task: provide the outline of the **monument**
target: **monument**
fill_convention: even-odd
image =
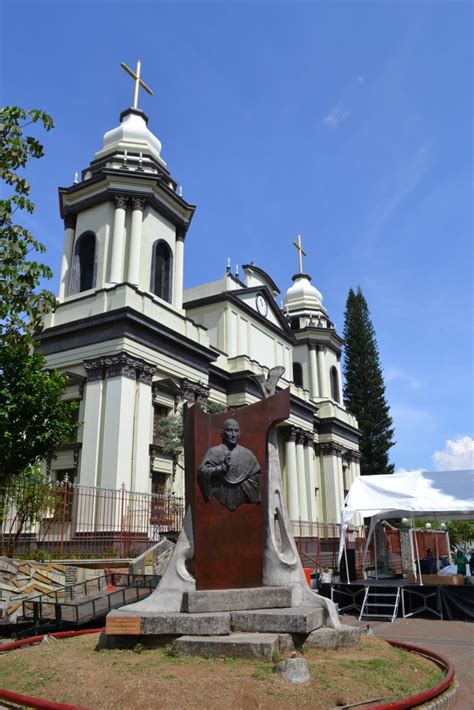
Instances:
[[[200,653],[270,659],[274,653],[291,648],[302,643],[318,645],[317,634],[325,630],[351,643],[358,641],[357,630],[341,628],[336,605],[309,589],[292,533],[284,501],[277,443],[276,425],[290,416],[290,393],[288,389],[276,392],[276,386],[284,368],[271,369],[267,378],[257,377],[264,398],[255,404],[209,416],[195,403],[188,405],[184,413],[186,488],[186,516],[173,555],[157,589],[146,599],[109,613],[101,646],[124,646],[145,641],[153,643],[173,642],[176,652],[190,654]]]

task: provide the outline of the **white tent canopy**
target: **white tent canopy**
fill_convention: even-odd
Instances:
[[[373,524],[377,519],[409,517],[457,519],[462,518],[474,518],[474,470],[435,471],[434,472],[416,471],[385,475],[360,476],[353,483],[346,498],[341,521],[341,541],[339,559],[342,553],[346,530],[354,514],[358,513],[364,517],[371,517]]]

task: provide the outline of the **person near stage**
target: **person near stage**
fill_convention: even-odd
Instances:
[[[454,563],[457,567],[457,573],[459,574],[466,575],[466,567],[468,563],[468,559],[467,558],[462,550],[458,549],[457,553],[454,559]]]
[[[424,563],[423,566],[426,570],[425,574],[437,574],[437,558],[433,555],[433,551],[430,547],[426,550],[426,554],[422,561]]]

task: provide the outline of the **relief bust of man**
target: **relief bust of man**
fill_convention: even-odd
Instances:
[[[254,454],[248,449],[239,445],[240,429],[238,422],[234,419],[229,419],[224,422],[221,432],[222,444],[210,448],[206,453],[198,470],[198,482],[205,501],[209,501],[212,496],[216,497],[222,504],[232,511],[243,503],[260,503],[260,466]]]

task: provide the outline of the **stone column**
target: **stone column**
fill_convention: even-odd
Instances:
[[[320,390],[318,382],[317,360],[316,355],[316,345],[312,342],[309,347],[309,357],[310,377],[310,381],[311,397],[315,399],[320,396]]]
[[[65,229],[64,234],[63,252],[61,262],[60,278],[58,298],[62,301],[67,294],[72,267],[73,255],[73,248],[77,215],[65,215],[64,224]]]
[[[288,513],[291,521],[298,521],[299,517],[298,495],[297,472],[296,449],[296,441],[297,431],[294,427],[290,427],[286,432],[287,436],[285,446],[287,484],[286,489],[287,493]]]
[[[344,488],[344,469],[342,457],[342,452],[339,448],[335,453],[336,453],[337,468],[338,474],[336,482],[337,486],[338,495],[337,506],[337,517],[340,521],[340,519],[345,497]]]
[[[173,304],[178,308],[182,308],[183,298],[183,280],[184,258],[184,235],[178,232],[176,236],[175,254],[174,275],[173,281],[174,285]]]
[[[156,368],[148,364],[144,364],[136,370],[138,370],[138,382],[136,396],[133,458],[131,486],[133,490],[145,492],[149,490],[150,485],[149,476],[150,459],[149,454],[149,448],[152,441],[152,390],[151,388],[152,378]]]
[[[139,285],[140,268],[141,240],[143,213],[146,203],[144,199],[134,197],[131,201],[132,207],[130,251],[128,270],[128,282],[134,285]]]
[[[102,360],[98,359],[93,361],[85,361],[84,366],[88,380],[84,388],[84,405],[83,416],[84,422],[82,434],[82,443],[80,467],[78,481],[81,485],[92,486],[99,485],[98,478],[102,421],[102,410],[104,389]]]
[[[121,195],[116,195],[114,199],[115,205],[114,223],[112,241],[112,251],[110,273],[110,282],[118,284],[123,282],[123,269],[125,250],[125,219],[128,197]]]
[[[125,353],[119,353],[112,356],[103,358],[105,367],[106,387],[106,398],[104,420],[103,443],[103,452],[100,482],[101,487],[117,489],[124,483],[127,490],[131,489],[132,480],[131,476],[134,435],[134,425],[137,383],[136,360]]]
[[[413,541],[410,526],[404,526],[399,528],[401,559],[401,566],[403,574],[413,574],[415,566],[415,558],[413,546]]]
[[[328,398],[327,375],[326,369],[325,346],[321,344],[317,344],[317,363],[318,369],[319,391],[319,396],[324,398]]]
[[[307,488],[306,483],[305,459],[304,452],[304,442],[305,436],[303,431],[299,429],[296,444],[296,460],[297,464],[298,486],[299,518],[302,522],[308,522]]]
[[[321,470],[321,482],[323,499],[322,503],[323,507],[325,522],[340,524],[340,519],[338,516],[338,487],[337,483],[338,471],[338,467],[337,458],[333,450],[332,444],[321,444],[318,449],[322,455]]]
[[[316,484],[313,439],[313,437],[311,433],[307,432],[305,438],[304,445],[307,491],[307,499],[308,519],[313,523],[317,521],[317,514],[315,490]]]

